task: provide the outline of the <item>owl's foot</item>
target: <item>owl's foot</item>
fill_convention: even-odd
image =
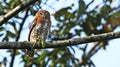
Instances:
[[[45,43],[44,39],[40,39],[40,38],[36,41],[38,42],[42,45],[43,49],[45,47]]]

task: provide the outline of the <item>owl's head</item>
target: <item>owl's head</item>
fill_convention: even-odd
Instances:
[[[35,16],[38,17],[40,17],[46,19],[50,19],[50,13],[48,11],[44,10],[41,10],[37,12]]]

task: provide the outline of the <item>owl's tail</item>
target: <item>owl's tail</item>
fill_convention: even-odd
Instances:
[[[34,49],[27,49],[27,54],[29,57],[33,57],[34,53]]]

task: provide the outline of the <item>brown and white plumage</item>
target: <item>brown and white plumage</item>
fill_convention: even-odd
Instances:
[[[35,16],[35,18],[31,24],[30,29],[28,40],[28,41],[32,42],[36,42],[38,38],[39,40],[39,38],[45,41],[47,38],[49,34],[51,25],[50,14],[48,11],[45,10],[41,10],[37,12]],[[27,55],[28,54],[31,58],[34,54],[34,49],[28,49]]]

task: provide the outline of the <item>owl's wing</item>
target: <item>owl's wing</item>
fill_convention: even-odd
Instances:
[[[30,41],[30,37],[31,33],[37,22],[37,21],[36,17],[32,22],[30,28],[29,36],[28,37],[28,41]]]
[[[51,22],[50,19],[47,27],[48,32],[47,37],[48,37],[50,33]]]

